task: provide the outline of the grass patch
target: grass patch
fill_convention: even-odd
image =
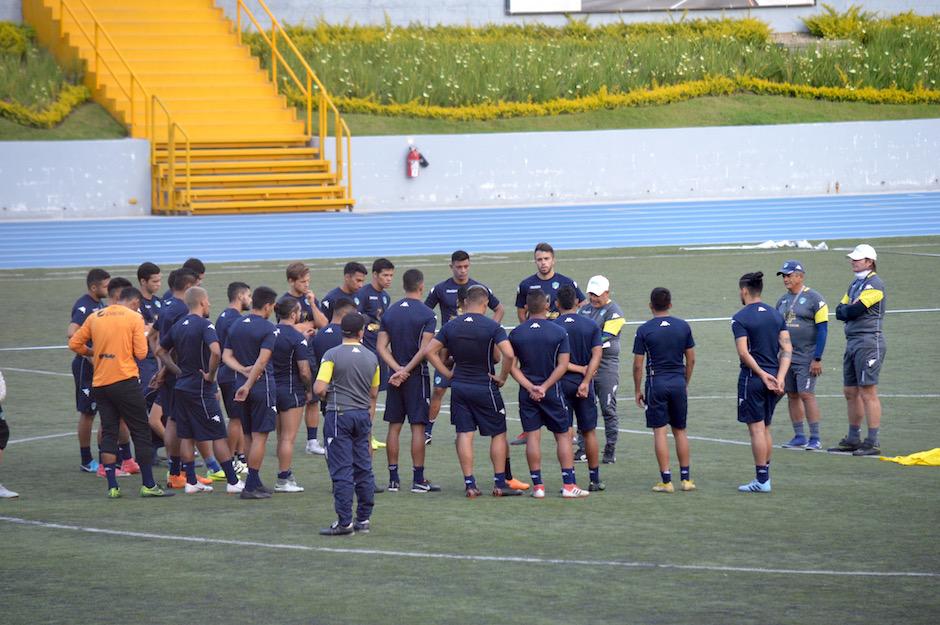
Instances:
[[[503,132],[575,131],[635,128],[661,128],[750,125],[933,118],[940,118],[940,105],[877,105],[864,103],[816,101],[776,96],[761,96],[749,94],[737,94],[720,97],[707,97],[653,107],[625,108],[543,117],[524,117],[479,121],[458,121],[370,115],[348,113],[343,116],[354,136],[412,134],[451,134]]]
[[[106,501],[102,479],[78,472],[78,448],[73,436],[9,445],[0,468],[0,480],[22,496],[0,505],[4,516],[125,531],[332,548],[826,571],[938,571],[940,483],[933,468],[906,468],[873,460],[775,449],[771,496],[740,495],[734,488],[754,474],[748,446],[692,440],[692,472],[700,491],[663,496],[648,491],[658,476],[642,414],[633,404],[627,356],[621,366],[620,427],[642,433],[621,433],[616,464],[601,467],[608,491],[576,503],[558,499],[558,465],[547,441],[542,451],[549,498],[466,501],[452,444],[453,430],[443,412],[426,460],[428,475],[444,486],[440,495],[378,494],[372,534],[338,542],[315,535],[334,516],[324,461],[296,450],[294,470],[306,493],[246,503],[219,493],[149,502],[133,495],[137,478],[121,478],[125,499]],[[189,543],[0,524],[0,573],[5,581],[4,616],[9,623],[72,623],[76,614],[97,614],[101,623],[144,622],[176,623],[202,619],[280,623],[375,623],[700,623],[858,624],[876,622],[935,623],[937,578],[837,576],[544,563],[423,560],[376,554],[266,549],[258,546]],[[689,318],[727,316],[739,309],[736,281],[741,273],[760,269],[770,277],[793,250],[685,253],[674,248],[561,251],[557,269],[583,282],[603,266],[628,320],[646,320],[645,298],[654,285],[672,289],[676,315]],[[880,387],[884,402],[883,447],[891,456],[938,446],[934,398],[914,396],[936,393],[938,338],[935,313],[889,315],[884,325],[889,349]],[[69,373],[68,351],[0,352],[10,396],[3,404],[14,440],[75,430],[73,382],[68,378],[13,371],[9,367]],[[29,321],[15,321],[0,332],[0,346],[61,344],[65,315],[84,287],[83,273],[60,270],[1,271],[0,318],[21,320],[23,301],[33,302]],[[744,426],[735,421],[736,355],[727,322],[693,323],[698,363],[690,388],[690,435],[739,441],[748,439]],[[936,258],[912,254],[940,252],[940,237],[878,240],[879,272],[888,284],[890,309],[940,307],[936,289],[922,289],[936,272]],[[833,443],[845,433],[845,402],[841,395],[841,354],[845,344],[840,323],[833,321],[818,390],[824,443]],[[534,271],[530,252],[474,258],[472,273],[510,305],[517,281]],[[283,287],[283,262],[210,266],[205,281],[216,315],[229,280]],[[800,253],[808,268],[808,284],[836,302],[852,278],[843,251]],[[157,597],[176,597],[182,588],[200,588],[182,601],[142,602],[138,592],[111,592],[106,613],[99,611],[102,595],[125,578]],[[343,259],[312,260],[312,287],[319,293],[339,281]],[[449,276],[446,257],[434,256],[421,261],[393,258],[400,271],[418,263],[430,285]],[[477,440],[475,471],[481,481],[489,477],[486,440]],[[772,424],[778,443],[792,435],[783,402]],[[517,418],[515,383],[502,390],[510,418]],[[265,481],[274,480],[273,439],[262,470]],[[777,278],[767,281],[766,298],[773,301],[783,290]],[[404,432],[401,472],[409,476],[408,433]],[[523,451],[512,448],[515,471],[525,476]],[[207,572],[232,575],[236,582],[207,583]],[[375,458],[379,480],[387,478],[381,451]],[[628,348],[636,326],[628,326],[622,339]],[[375,427],[380,438],[387,432],[380,418]],[[857,241],[828,241],[835,248]],[[111,272],[129,277],[132,267]],[[391,295],[402,296],[397,278]],[[582,483],[587,469],[576,466]]]
[[[66,84],[81,84],[83,75],[80,63],[68,68],[61,68],[50,52],[37,44],[34,31],[29,27],[0,22],[0,31],[14,41],[16,45],[0,46],[0,100],[18,103],[32,109],[43,109],[54,103],[59,97],[59,93]]]
[[[48,129],[25,126],[6,119],[0,118],[0,140],[69,140],[112,139],[127,137],[127,129],[113,118],[105,109],[96,103],[89,102],[78,106],[60,125]]]

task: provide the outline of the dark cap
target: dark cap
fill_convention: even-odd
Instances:
[[[783,263],[781,269],[777,273],[777,275],[789,275],[795,272],[805,273],[804,269],[802,265],[799,261],[795,260],[788,260]]]
[[[364,320],[361,314],[357,312],[344,315],[341,324],[342,333],[346,337],[352,337],[357,336],[364,326]]]

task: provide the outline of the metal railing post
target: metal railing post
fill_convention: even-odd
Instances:
[[[168,163],[169,171],[168,180],[169,208],[174,211],[176,206],[175,189],[175,124],[168,120],[168,140],[167,144],[168,152]]]
[[[241,0],[237,0],[236,5],[236,9],[237,17],[236,22],[238,43],[241,44],[242,42],[241,11],[242,4]]]
[[[312,81],[310,73],[306,72],[306,118],[307,136],[313,136],[312,123]]]
[[[277,60],[278,56],[277,51],[277,31],[272,23],[272,55],[271,53],[272,61],[272,80],[277,90]]]

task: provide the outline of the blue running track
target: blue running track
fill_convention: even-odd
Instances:
[[[445,254],[461,247],[475,253],[530,250],[538,240],[550,241],[557,249],[574,249],[757,242],[769,239],[859,239],[940,234],[940,192],[766,199],[605,204],[371,213],[324,213],[198,217],[150,217],[137,219],[0,222],[0,269],[135,265],[145,259],[160,263],[174,263],[193,255],[210,262],[282,260],[300,258],[371,258],[377,255],[395,256]]]

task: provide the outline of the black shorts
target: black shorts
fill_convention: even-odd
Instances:
[[[6,421],[2,416],[2,407],[0,407],[0,451],[6,448],[9,438],[9,429],[8,425]]]
[[[742,370],[739,376],[737,400],[738,398],[737,421],[747,424],[761,422],[769,426],[772,421],[774,409],[780,397],[768,389],[761,379],[749,370]]]
[[[543,426],[553,433],[563,433],[568,431],[571,425],[571,421],[569,411],[562,395],[561,386],[557,384],[547,390],[546,394],[540,401],[536,402],[529,397],[529,393],[520,387],[519,392],[519,413],[524,432],[537,431]]]
[[[384,418],[387,423],[403,423],[407,416],[409,424],[427,424],[429,420],[429,379],[426,372],[418,372],[412,375],[400,386],[389,385],[386,392]]]
[[[648,428],[658,428],[668,425],[676,429],[686,429],[687,417],[687,389],[684,375],[671,375],[669,376],[657,376],[647,377],[645,388],[646,404],[646,424]]]
[[[242,417],[241,421],[244,432],[249,435],[253,433],[266,433],[275,430],[277,413],[275,394],[275,388],[258,387],[258,384],[264,384],[263,379],[254,386],[244,402],[234,402],[242,404]]]
[[[505,406],[498,388],[491,384],[477,384],[453,381],[451,385],[451,422],[455,427],[457,433],[471,432],[478,430],[482,436],[495,436],[506,432],[506,415]]]
[[[227,432],[221,409],[214,393],[210,395],[174,390],[174,409],[176,413],[175,420],[177,428],[177,436],[181,439],[192,439],[198,441],[212,441],[227,438]]]
[[[593,384],[588,384],[589,392],[586,398],[578,397],[577,392],[579,384],[567,379],[563,378],[560,383],[564,398],[569,410],[569,425],[573,425],[575,417],[577,421],[577,428],[579,432],[588,432],[596,429],[598,413]]]
[[[88,414],[95,415],[97,412],[97,406],[91,392],[93,377],[93,368],[91,363],[86,359],[77,355],[71,362],[72,373],[75,389],[76,410],[82,414]]]

